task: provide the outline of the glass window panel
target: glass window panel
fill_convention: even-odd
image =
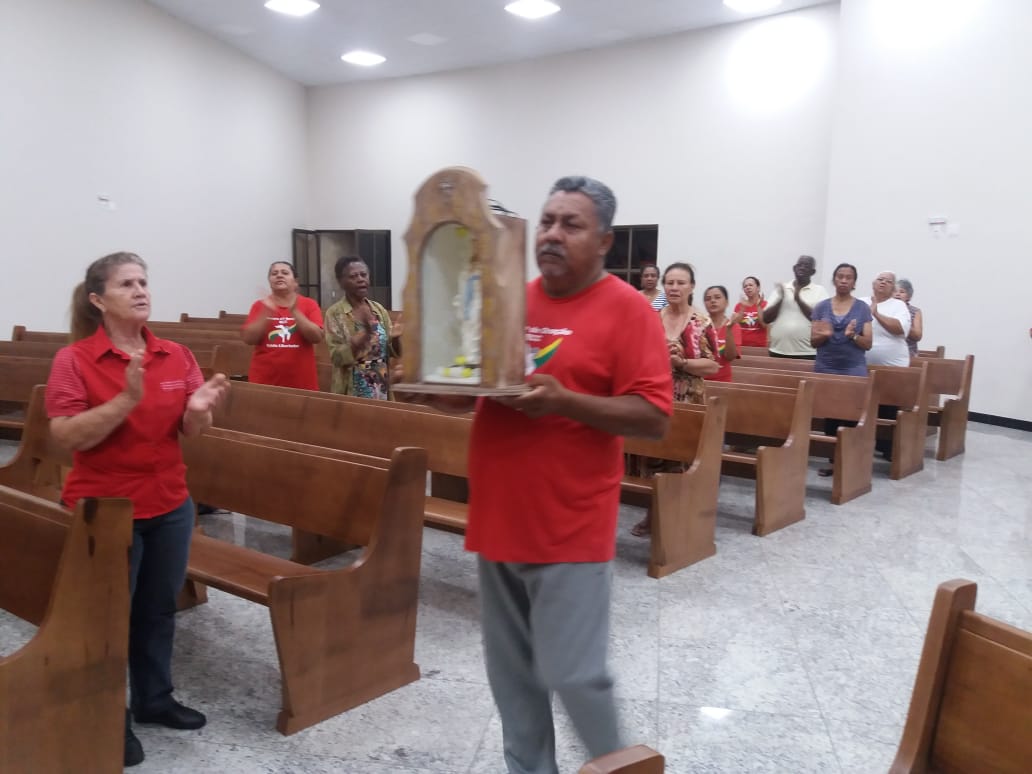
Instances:
[[[626,270],[628,267],[630,232],[626,227],[616,227],[614,230],[614,238],[613,243],[605,259],[605,267],[611,271]]]

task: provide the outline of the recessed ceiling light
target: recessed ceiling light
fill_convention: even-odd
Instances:
[[[505,6],[506,11],[518,16],[529,19],[537,19],[545,17],[560,11],[560,6],[548,0],[517,0]]]
[[[374,66],[385,62],[386,58],[378,54],[366,51],[359,50],[355,50],[344,54],[340,57],[343,61],[348,63],[363,66]]]
[[[743,13],[757,13],[773,9],[781,4],[782,0],[723,0],[723,4],[730,9]]]
[[[320,7],[319,3],[309,0],[267,0],[264,7],[270,10],[297,17],[305,16],[315,11]]]
[[[407,38],[408,41],[425,46],[434,46],[439,45],[447,40],[446,38],[432,33],[425,32],[421,33],[415,34]]]

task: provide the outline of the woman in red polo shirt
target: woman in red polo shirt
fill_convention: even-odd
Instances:
[[[285,262],[275,262],[269,266],[268,277],[270,294],[254,302],[242,331],[242,339],[248,344],[255,345],[248,376],[250,382],[318,391],[319,386],[314,345],[324,340],[323,319],[319,305],[313,300],[297,293],[298,284],[292,264]]]
[[[186,487],[178,434],[194,435],[212,423],[211,411],[229,385],[221,373],[205,383],[192,353],[180,344],[156,338],[145,326],[151,310],[145,262],[132,252],[107,255],[91,264],[72,298],[72,344],[56,353],[46,391],[46,404],[53,441],[74,452],[74,463],[61,495],[68,507],[84,497],[124,497],[133,500],[134,525],[130,564],[131,603],[129,658],[131,709],[136,721],[193,730],[206,724],[205,715],[174,701],[170,671],[177,596],[184,583],[195,509]],[[126,715],[125,766],[143,761],[143,748],[131,731],[128,709]]]

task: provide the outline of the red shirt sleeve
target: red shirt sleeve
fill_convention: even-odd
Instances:
[[[49,418],[77,415],[89,409],[87,390],[76,360],[72,347],[64,347],[55,354],[46,388],[45,403],[46,412]]]
[[[190,349],[184,346],[180,345],[185,363],[185,371],[184,380],[186,387],[186,394],[188,398],[204,383],[203,375],[194,355]]]
[[[321,328],[325,327],[322,311],[317,302],[310,298],[306,297],[300,297],[298,302],[301,310],[307,318]]]
[[[660,317],[643,297],[637,296],[628,301],[625,308],[616,312],[615,317],[618,321],[617,338],[614,345],[616,355],[613,376],[613,395],[639,395],[668,415],[673,412],[673,390],[672,373],[665,332]]]
[[[244,324],[241,328],[242,330],[255,321],[260,315],[265,313],[266,308],[261,298],[253,303],[249,311],[248,316]]]

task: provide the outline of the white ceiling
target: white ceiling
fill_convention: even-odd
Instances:
[[[594,48],[743,20],[749,17],[726,8],[720,0],[556,0],[563,10],[538,22],[521,19],[502,10],[509,0],[319,0],[322,7],[305,18],[294,18],[264,9],[264,0],[146,0],[170,14],[205,31],[300,83],[314,85],[404,76],[529,59],[546,55]],[[387,62],[371,69],[341,63],[340,54],[358,48],[385,55]],[[831,0],[783,0],[778,12],[826,3]],[[433,46],[410,41],[410,37],[423,35],[444,39]]]

